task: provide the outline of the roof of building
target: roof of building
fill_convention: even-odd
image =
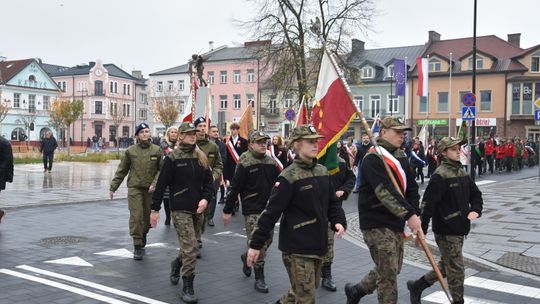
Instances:
[[[153,73],[149,74],[149,76],[169,75],[174,74],[179,74],[188,73],[188,64],[184,64],[179,66],[178,66],[160,71]]]
[[[88,64],[84,64],[71,67],[67,67],[56,65],[42,63],[41,65],[48,74],[52,77],[66,76],[85,75],[89,74],[91,69],[95,66],[95,62],[89,62]],[[109,76],[111,76],[133,80],[138,80],[134,77],[114,64],[103,64],[103,66],[108,72]]]
[[[4,84],[26,67],[28,65],[32,62],[36,60],[34,59],[22,59],[24,60],[20,60],[2,61],[0,63],[0,84]]]

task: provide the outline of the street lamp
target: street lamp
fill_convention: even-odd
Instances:
[[[83,109],[81,113],[81,146],[84,146],[83,132],[84,118],[84,111],[85,105],[84,100],[84,96],[88,96],[88,92],[86,88],[84,88],[80,91],[81,93],[81,100],[83,104]]]

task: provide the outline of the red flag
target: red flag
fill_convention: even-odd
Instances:
[[[428,77],[429,65],[428,58],[422,58],[418,57],[416,61],[417,65],[418,77],[418,84],[417,95],[420,96],[428,96],[429,89],[428,86]]]
[[[304,96],[299,107],[298,112],[294,126],[295,127],[299,125],[304,125],[309,124],[309,120],[308,111],[307,107],[305,103]]]

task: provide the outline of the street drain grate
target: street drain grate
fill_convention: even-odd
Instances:
[[[518,253],[510,252],[506,253],[497,260],[497,264],[510,268],[529,273],[536,275],[540,275],[540,258],[524,256]]]
[[[59,246],[76,244],[82,242],[86,241],[87,239],[86,237],[76,236],[57,236],[55,237],[45,238],[40,240],[40,245],[47,247],[54,246]]]

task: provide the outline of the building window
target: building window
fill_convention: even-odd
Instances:
[[[540,54],[537,53],[535,57],[534,54],[531,59],[531,72],[540,72]]]
[[[354,96],[354,100],[353,100],[355,105],[358,109],[362,111],[364,106],[364,97],[362,96]]]
[[[220,95],[220,108],[223,109],[227,109],[227,95]]]
[[[117,112],[117,103],[115,103],[111,102],[110,105],[110,109],[109,114],[113,116],[116,116]]]
[[[139,98],[140,103],[144,105],[148,104],[147,98],[147,94],[144,93],[140,93]]]
[[[391,65],[387,67],[387,78],[392,78],[393,80],[394,76],[394,65]]]
[[[103,114],[103,112],[102,105],[103,105],[102,101],[95,101],[95,114]]]
[[[373,68],[371,67],[365,67],[361,69],[361,78],[364,79],[370,79],[374,77],[373,72]]]
[[[158,92],[162,92],[163,90],[163,83],[162,81],[158,81],[157,84],[157,90]]]
[[[476,61],[476,68],[479,69],[483,69],[483,57],[477,56]],[[469,70],[472,70],[473,65],[472,61],[473,59],[471,55],[468,60],[468,64]]]
[[[114,82],[114,93],[118,93],[118,83],[116,82]]]
[[[36,82],[36,79],[34,75],[30,75],[28,79],[29,82]]]
[[[491,107],[492,101],[492,95],[491,90],[483,90],[481,91],[480,92],[480,111],[489,112],[493,109]]]
[[[110,85],[110,93],[114,93],[114,84],[111,80]]]
[[[277,103],[277,99],[276,101],[275,97],[272,97],[269,102],[269,114],[278,114]]]
[[[255,108],[254,94],[246,94],[246,98],[249,105],[250,103],[252,107]]]
[[[289,109],[287,108],[292,108],[293,101],[292,98],[288,97],[284,100],[284,108]]]
[[[147,118],[147,110],[145,109],[140,109],[139,112],[139,119],[144,120],[148,119]]]
[[[233,94],[234,104],[234,109],[240,109],[241,107],[241,102],[240,98],[241,98],[239,94],[235,94],[234,96]]]
[[[240,70],[234,70],[233,73],[233,82],[236,83],[240,83],[241,79],[241,77]]]
[[[36,95],[30,95],[28,96],[29,102],[29,109],[28,107],[29,112],[33,113],[37,112],[36,111],[35,103]]]
[[[222,84],[226,84],[227,82],[227,71],[220,71],[220,83]]]
[[[448,112],[448,92],[438,92],[438,112]]]
[[[123,84],[123,94],[126,95],[130,95],[130,84]],[[169,88],[172,87],[172,81],[169,81]]]
[[[130,127],[128,126],[123,126],[122,131],[123,137],[129,137],[129,131]]]
[[[387,95],[387,113],[398,113],[399,109],[399,100],[397,96],[393,95]]]
[[[428,101],[426,96],[420,96],[419,105],[419,112],[422,113],[426,113],[428,110]]]
[[[123,104],[123,116],[126,117],[130,117],[130,105],[128,104]]]
[[[104,95],[103,88],[103,82],[99,80],[97,81],[95,81],[95,95],[98,96],[102,96]]]
[[[179,111],[180,113],[184,113],[185,111],[185,100],[181,99],[179,102]]]
[[[49,108],[50,100],[50,96],[43,96],[43,110],[48,110]]]
[[[185,87],[185,85],[184,80],[179,80],[178,83],[178,90],[180,91],[184,91]]]
[[[173,91],[174,89],[174,82],[172,81],[168,81],[167,83],[168,87],[168,91]]]
[[[14,98],[13,107],[16,108],[20,108],[20,93],[14,93]]]
[[[209,71],[207,75],[208,79],[208,83],[210,84],[214,84],[214,73],[213,71]]]
[[[528,82],[527,83],[523,83],[522,96],[522,107],[521,114],[527,115],[534,114],[532,113],[533,103],[533,90],[532,83]]]
[[[250,83],[255,82],[255,78],[254,69],[248,69],[247,72],[247,81],[250,82]]]
[[[373,95],[371,96],[370,97],[370,101],[371,107],[370,111],[371,117],[376,117],[379,113],[380,115],[381,99],[380,95]]]
[[[439,59],[433,58],[429,60],[429,71],[432,72],[440,72],[441,70],[441,61]]]

